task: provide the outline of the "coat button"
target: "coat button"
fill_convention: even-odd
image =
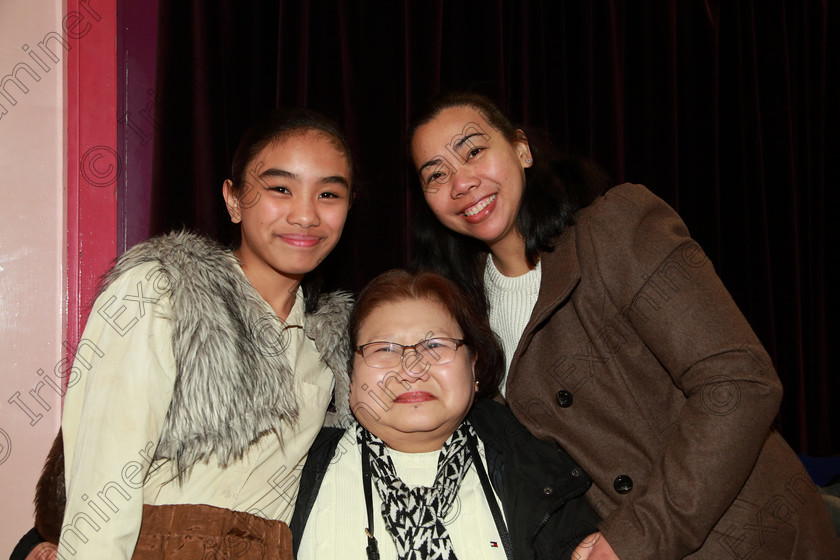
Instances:
[[[573,396],[569,391],[565,390],[561,390],[556,393],[556,400],[558,404],[561,408],[567,408],[571,406],[573,402]]]
[[[616,477],[614,483],[614,487],[616,491],[620,494],[625,494],[631,491],[633,486],[633,482],[631,478],[627,475],[620,475]]]
[[[576,478],[581,476],[581,470],[578,468],[574,468],[571,472],[571,476]]]
[[[549,486],[547,486],[543,488],[543,492],[545,495],[549,495],[553,493],[553,488]]]

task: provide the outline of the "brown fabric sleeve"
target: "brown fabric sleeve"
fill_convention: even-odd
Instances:
[[[782,388],[768,355],[723,285],[701,248],[691,239],[681,218],[666,204],[641,186],[627,185],[612,190],[604,212],[594,218],[588,232],[607,291],[620,308],[630,304],[654,277],[673,281],[679,287],[657,313],[656,320],[645,320],[628,312],[627,319],[664,368],[662,383],[674,383],[687,399],[659,457],[653,457],[648,484],[603,521],[602,532],[621,558],[648,558],[653,551],[660,558],[680,558],[699,547],[737,495],[751,471],[769,431],[782,396]],[[668,261],[677,258],[690,266],[668,277]]]

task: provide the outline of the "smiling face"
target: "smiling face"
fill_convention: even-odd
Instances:
[[[336,146],[332,138],[320,131],[310,130],[292,133],[279,142],[271,142],[249,162],[243,187],[234,193],[232,181],[225,181],[223,193],[233,223],[241,223],[241,242],[237,254],[249,279],[281,276],[296,282],[318,265],[337,244],[344,226],[350,203],[350,169],[347,157]]]
[[[521,251],[523,246],[515,223],[525,184],[525,168],[530,167],[531,154],[526,140],[510,142],[481,116],[478,110],[470,106],[457,106],[442,110],[435,118],[417,128],[412,139],[412,154],[427,204],[442,224],[452,230],[484,242],[492,252],[512,250]]]
[[[369,367],[359,353],[355,354],[351,382],[350,405],[358,421],[369,431],[384,441],[389,447],[406,452],[422,452],[438,450],[461,423],[472,404],[475,390],[475,359],[465,345],[456,350],[455,358],[449,363],[420,368],[411,360],[410,349],[405,353],[404,367],[384,369]],[[408,345],[433,337],[463,338],[463,332],[454,318],[440,303],[426,299],[409,299],[401,301],[385,303],[373,309],[361,323],[355,343],[361,345],[377,341],[385,341]],[[409,370],[423,372],[419,375],[412,374]]]

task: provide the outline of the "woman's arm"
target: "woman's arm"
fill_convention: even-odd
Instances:
[[[777,412],[781,397],[781,385],[765,351],[716,274],[708,258],[690,237],[684,223],[670,207],[640,186],[618,186],[609,195],[610,215],[593,216],[590,234],[593,247],[610,247],[598,265],[608,294],[639,337],[663,367],[661,384],[674,384],[686,397],[675,424],[663,431],[664,445],[659,455],[651,458],[651,470],[644,487],[638,488],[601,524],[601,533],[620,555],[651,557],[653,543],[656,557],[681,557],[700,546],[741,489],[751,471]],[[670,286],[654,317],[632,312],[640,294],[654,294],[665,286]]]
[[[95,302],[81,341],[76,350],[73,368],[69,373],[62,424],[65,452],[67,503],[59,543],[59,553],[63,559],[114,560],[131,558],[141,523],[143,503],[143,486],[161,431],[171,398],[175,375],[172,347],[172,329],[169,317],[168,294],[157,292],[159,271],[149,264],[135,267],[117,279]]]

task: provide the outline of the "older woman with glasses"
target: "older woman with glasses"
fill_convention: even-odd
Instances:
[[[591,484],[586,474],[560,449],[533,438],[502,405],[480,397],[496,393],[503,365],[500,347],[487,322],[476,313],[466,296],[451,282],[431,272],[390,271],[374,279],[362,293],[350,319],[350,345],[352,351],[350,405],[357,422],[351,429],[324,428],[312,448],[301,477],[300,491],[291,525],[298,559],[335,558],[465,559],[474,558],[569,558],[576,546],[581,554],[587,550],[581,540],[592,531],[598,521],[582,496]]]

